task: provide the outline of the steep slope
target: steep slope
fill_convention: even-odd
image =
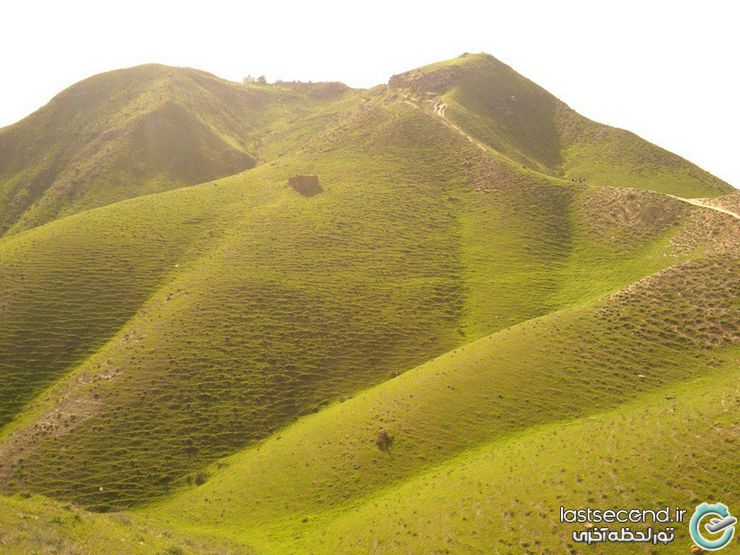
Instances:
[[[692,204],[671,194],[725,187],[705,174],[682,183],[692,166],[631,136],[613,159],[585,151],[608,143],[589,139],[583,125],[609,139],[612,132],[586,121],[489,56],[467,56],[392,79],[391,86],[355,92],[338,85],[283,84],[242,88],[187,69],[137,68],[188,81],[171,96],[232,149],[265,161],[252,169],[195,185],[133,198],[87,210],[95,191],[59,211],[82,211],[23,231],[35,213],[53,216],[42,197],[0,241],[0,492],[34,492],[102,512],[134,509],[120,516],[79,514],[86,523],[77,530],[52,501],[0,497],[16,542],[30,550],[40,543],[106,545],[95,527],[119,534],[125,547],[137,538],[128,521],[154,538],[141,552],[178,551],[341,552],[490,551],[491,544],[515,552],[561,552],[570,548],[550,522],[557,502],[604,500],[647,505],[668,495],[687,505],[713,491],[705,472],[665,484],[664,476],[633,470],[641,456],[668,457],[680,468],[717,468],[698,434],[710,421],[722,439],[718,452],[730,454],[738,427],[724,421],[733,405],[740,332],[738,262],[740,219],[702,204],[733,205],[733,194]],[[582,475],[589,466],[640,485],[633,490],[605,479],[592,488]],[[150,160],[144,150],[127,149],[126,168],[176,160],[172,151]],[[287,184],[291,176],[319,175],[320,192],[306,197]],[[12,515],[26,510],[52,520],[52,539]],[[596,165],[601,177],[582,182],[567,168],[573,160]],[[533,521],[548,531],[537,543],[521,544]],[[211,108],[193,86],[200,78],[215,89]],[[250,99],[248,108],[235,99],[229,116],[221,111],[229,94]],[[580,460],[569,468],[541,468],[545,460]],[[505,97],[530,109],[501,109]],[[607,430],[612,434],[593,442],[589,430]],[[449,514],[431,530],[432,511]],[[498,514],[491,504],[498,490],[504,507]],[[640,448],[624,447],[632,430]],[[382,428],[393,441],[375,443]],[[658,441],[670,426],[669,443]],[[711,394],[722,402],[705,405]]]
[[[214,475],[206,484],[164,504],[165,510],[194,522],[204,521],[225,529],[251,529],[258,536],[260,528],[300,523],[303,517],[328,513],[360,499],[365,499],[467,450],[491,442],[515,437],[529,428],[585,417],[615,408],[623,403],[705,375],[719,374],[736,376],[727,384],[736,387],[740,313],[735,302],[740,286],[736,272],[737,256],[717,255],[674,266],[589,306],[569,309],[506,329],[452,352],[340,404],[305,419],[257,447],[233,458],[224,470],[213,469]],[[386,429],[394,439],[388,454],[372,445],[379,430]],[[724,423],[725,430],[737,432],[732,422]],[[724,404],[723,413],[733,406]]]
[[[691,243],[682,239],[684,217],[700,209],[661,195],[563,184],[482,152],[433,116],[381,93],[308,140],[295,155],[219,182],[128,201],[7,238],[0,246],[9,264],[5,271],[11,302],[4,310],[5,376],[6,440],[0,448],[0,474],[19,485],[102,509],[140,504],[194,478],[206,464],[270,435],[296,418],[472,340],[551,311],[588,302],[685,257],[703,253],[732,231],[719,213],[696,229]],[[46,269],[50,250],[68,244],[65,259],[76,274],[69,290],[53,286],[61,275]],[[288,176],[306,172],[321,175],[324,192],[307,199],[286,186]],[[121,243],[118,256],[105,263],[107,282],[98,278],[109,240]],[[45,306],[59,307],[55,320],[29,319]],[[179,215],[165,227],[158,222],[167,210]],[[24,248],[34,253],[38,263],[10,264],[26,259]],[[153,245],[139,250],[138,237],[152,237]],[[57,387],[28,402],[61,376]],[[114,220],[123,223],[108,235],[103,231]],[[108,302],[107,322],[95,321]]]
[[[336,83],[316,84],[237,85],[198,70],[149,65],[100,74],[70,87],[37,112],[10,127],[0,129],[0,233],[14,233],[59,217],[119,200],[206,181],[252,167],[257,159],[272,160],[299,146],[323,125],[319,115],[351,106],[345,100],[363,94]],[[731,190],[727,185],[693,165],[624,131],[604,126],[583,118],[550,94],[489,55],[465,55],[457,59],[422,68],[391,78],[391,89],[410,91],[429,109],[457,124],[495,151],[530,168],[567,179],[585,180],[601,185],[645,188],[690,197],[712,197]]]
[[[310,113],[341,95],[346,88],[323,88],[323,94],[316,94],[316,87],[306,90],[278,86],[238,85],[197,70],[156,65],[147,65],[97,75],[68,88],[35,113],[14,125],[0,130],[0,231],[16,232],[51,220],[57,217],[128,198],[194,184],[235,173],[254,166],[264,136],[270,126]]]
[[[391,77],[389,84],[392,88],[410,92],[439,113],[457,123],[475,138],[504,155],[530,168],[567,179],[584,180],[597,185],[643,188],[688,197],[707,197],[720,195],[733,190],[730,186],[691,163],[641,139],[630,132],[599,124],[581,116],[552,95],[488,54],[467,54],[458,58],[424,67]]]
[[[307,523],[295,523],[286,530],[268,529],[276,540],[275,552],[397,553],[401,552],[452,553],[517,553],[534,554],[583,553],[586,547],[573,541],[572,532],[585,529],[583,525],[560,524],[560,507],[642,507],[657,510],[669,505],[689,511],[704,499],[722,499],[732,507],[740,502],[737,490],[718,489],[715,476],[727,471],[739,438],[733,412],[740,401],[737,383],[740,374],[730,366],[713,375],[651,395],[604,414],[569,422],[564,426],[547,426],[467,452],[431,470],[334,513],[312,515]],[[613,544],[593,548],[607,547],[609,553],[689,553],[692,544],[686,522],[654,525],[656,532],[672,525],[676,539],[668,545],[638,547],[633,544]],[[711,423],[712,451],[706,449],[707,423]],[[632,530],[646,527],[632,524]]]
[[[177,270],[177,265],[197,256],[199,244],[208,243],[219,236],[222,219],[235,216],[229,209],[229,197],[219,204],[206,203],[207,199],[182,190],[178,192],[179,204],[168,204],[166,196],[162,203],[123,203],[60,220],[33,230],[8,237],[0,242],[0,304],[0,367],[3,377],[0,425],[5,425],[22,406],[66,369],[82,361],[113,336],[140,307]]]
[[[733,412],[738,403],[737,368],[717,368],[706,376],[648,394],[611,411],[557,425],[547,425],[473,448],[400,482],[389,481],[378,491],[329,508],[324,498],[316,499],[315,509],[304,514],[287,511],[264,518],[264,506],[257,505],[257,513],[244,511],[238,524],[224,519],[219,503],[207,503],[201,498],[212,493],[211,486],[230,482],[235,494],[226,500],[230,511],[233,505],[252,502],[233,481],[231,466],[218,471],[202,489],[176,495],[170,503],[130,513],[99,515],[34,497],[27,499],[0,497],[0,544],[7,553],[47,552],[94,553],[150,553],[175,552],[198,553],[322,553],[396,553],[400,552],[465,553],[511,552],[532,553],[580,553],[570,534],[581,526],[559,523],[559,509],[592,506],[661,508],[667,503],[689,509],[700,500],[720,498],[733,507],[740,501],[735,492],[719,490],[713,476],[729,471],[724,461],[731,461],[738,438]],[[685,524],[674,524],[677,540],[659,550],[665,553],[687,553],[690,545]],[[315,452],[337,449],[326,438],[336,437],[334,428],[316,428]],[[377,458],[377,466],[386,466],[403,455],[394,447]],[[197,527],[181,510],[194,501],[200,509]],[[635,553],[635,546],[611,545],[611,552]],[[706,449],[707,423],[711,422],[712,450]],[[269,508],[278,504],[280,499],[265,497]],[[317,462],[315,454],[308,461],[310,470]],[[298,426],[313,426],[308,420]]]

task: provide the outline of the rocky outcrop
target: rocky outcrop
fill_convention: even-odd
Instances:
[[[445,92],[454,84],[456,72],[453,68],[442,68],[435,71],[423,71],[415,70],[391,76],[389,83],[389,87],[394,88],[409,89],[417,93],[424,93],[431,92],[440,94]]]

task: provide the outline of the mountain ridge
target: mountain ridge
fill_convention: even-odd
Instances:
[[[449,114],[462,127],[492,148],[529,167],[557,177],[593,182],[598,185],[630,186],[675,193],[681,196],[713,196],[732,191],[731,187],[707,172],[671,153],[647,142],[629,131],[598,123],[582,116],[562,101],[489,54],[465,54],[458,58],[423,67],[390,77],[389,86],[444,100]],[[626,174],[619,169],[620,160],[612,158],[629,153],[632,158],[628,167],[637,163],[636,170]],[[655,165],[671,171],[668,184],[663,176],[651,177]],[[593,157],[598,159],[599,169],[593,167]],[[676,189],[681,180],[688,182]]]
[[[269,148],[269,143],[278,144],[273,135],[275,128],[298,135],[311,118],[345,105],[342,96],[373,98],[372,90],[352,89],[340,83],[236,84],[197,69],[148,64],[95,75],[65,89],[39,110],[0,132],[0,232],[13,233],[63,215],[136,196],[208,181],[254,167],[259,162],[270,162],[285,152]],[[691,197],[709,197],[732,191],[731,187],[692,164],[629,133],[585,119],[555,97],[488,54],[471,54],[392,76],[387,87],[391,90],[407,90],[422,98],[425,110],[431,101],[445,103],[447,119],[492,149],[524,166],[557,178],[614,186],[631,186]],[[32,130],[44,129],[43,138]],[[623,165],[625,155],[632,159]]]

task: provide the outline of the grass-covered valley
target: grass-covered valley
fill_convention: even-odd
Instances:
[[[145,65],[93,77],[64,91],[38,111],[0,134],[0,553],[581,553],[558,518],[560,506],[685,506],[721,496],[728,506],[740,506],[738,491],[718,490],[717,473],[737,474],[740,303],[738,195],[729,184],[633,134],[592,122],[488,54],[471,54],[391,77],[389,84],[361,91],[335,83],[235,84],[197,70]],[[295,175],[318,175],[319,189],[305,195],[287,184]],[[688,553],[692,543],[684,527],[662,552]]]

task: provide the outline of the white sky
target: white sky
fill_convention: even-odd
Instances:
[[[734,185],[740,187],[740,30],[740,3],[732,0],[660,1],[656,0],[584,1],[457,0],[452,2],[385,0],[330,2],[325,0],[240,2],[131,0],[111,2],[12,0],[0,4],[0,126],[10,124],[36,109],[65,87],[97,72],[150,62],[197,67],[236,81],[246,74],[265,74],[269,80],[340,80],[352,86],[365,87],[388,81],[389,75],[466,52],[489,52],[539,84],[588,117],[632,131],[687,158]]]

